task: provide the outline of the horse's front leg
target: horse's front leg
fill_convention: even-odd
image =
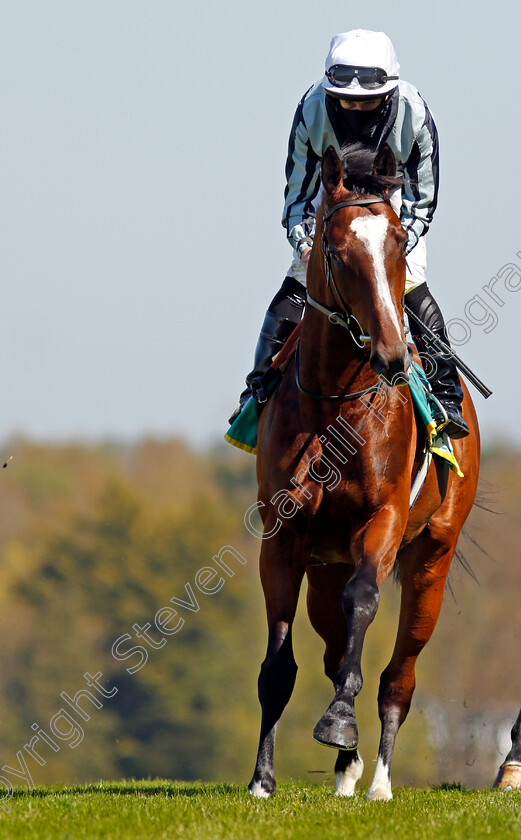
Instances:
[[[512,747],[501,766],[493,786],[495,788],[505,790],[521,790],[521,710],[511,732]]]
[[[386,577],[393,564],[404,526],[394,509],[384,509],[372,518],[371,523],[360,530],[353,543],[352,552],[357,564],[356,570],[343,589],[342,606],[347,624],[347,645],[343,661],[334,681],[335,697],[315,728],[313,736],[320,743],[343,750],[355,750],[358,744],[358,732],[354,709],[354,700],[362,688],[361,659],[365,634],[377,611],[379,600],[379,585]]]
[[[261,579],[265,597],[268,625],[268,642],[266,656],[262,664],[258,684],[258,691],[262,712],[260,739],[255,770],[248,790],[253,796],[267,798],[275,792],[276,786],[273,769],[275,740],[278,721],[291,696],[296,678],[297,668],[292,649],[292,627],[304,570],[303,566],[293,558],[294,539],[292,534],[281,529],[279,533],[264,542],[261,549],[260,562]]]
[[[367,795],[368,800],[392,800],[391,775],[391,766],[397,732],[408,714],[415,686],[415,665],[417,657],[431,636],[437,621],[443,598],[446,579],[454,551],[455,542],[449,549],[445,543],[438,543],[429,529],[425,529],[419,537],[399,556],[401,579],[401,605],[398,632],[394,650],[389,664],[381,675],[378,703],[381,726],[381,736],[375,774]]]
[[[342,663],[347,643],[347,626],[342,607],[342,593],[354,570],[349,564],[335,564],[327,566],[308,566],[307,571],[308,580],[307,601],[309,617],[314,628],[324,640],[326,645],[324,657],[325,672],[334,684],[338,670]],[[357,750],[339,750],[335,766],[336,796],[350,797],[354,795],[356,784],[363,774],[363,761]]]

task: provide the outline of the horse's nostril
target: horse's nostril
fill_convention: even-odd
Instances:
[[[370,366],[377,374],[381,376],[392,385],[401,385],[406,384],[409,380],[408,372],[412,358],[412,354],[408,345],[404,345],[398,352],[393,354],[387,353],[383,350],[373,352],[370,358]]]
[[[388,365],[384,361],[379,353],[372,353],[370,359],[370,365],[373,370],[378,374],[383,374],[387,371]]]

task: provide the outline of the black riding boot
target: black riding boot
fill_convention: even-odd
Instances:
[[[255,352],[253,369],[246,378],[247,387],[241,394],[239,400],[240,405],[229,420],[230,424],[234,421],[254,391],[256,385],[269,368],[273,358],[284,344],[301,318],[306,299],[306,291],[302,284],[292,277],[286,277],[281,288],[270,304],[263,323]]]
[[[434,418],[439,429],[455,439],[469,435],[469,429],[461,413],[463,394],[457,369],[453,360],[436,342],[425,333],[413,317],[409,317],[411,335],[419,351],[427,356],[432,365],[426,372],[434,395],[443,406],[447,414],[447,421],[439,408],[434,412]],[[405,302],[419,319],[427,327],[449,347],[450,345],[442,313],[437,303],[430,293],[426,283],[422,283],[406,295]]]

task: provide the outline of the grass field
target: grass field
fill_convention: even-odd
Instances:
[[[0,814],[0,838],[55,838],[63,840],[98,840],[182,838],[186,840],[236,840],[279,840],[329,840],[371,838],[429,840],[433,839],[476,840],[480,838],[508,838],[514,840],[521,837],[521,793],[485,790],[433,789],[395,789],[393,802],[367,803],[362,789],[353,799],[335,799],[332,789],[298,782],[281,783],[275,797],[270,800],[256,800],[249,796],[245,786],[203,783],[179,783],[158,780],[102,783],[71,787],[39,787],[31,792],[19,788],[9,802],[12,812]]]

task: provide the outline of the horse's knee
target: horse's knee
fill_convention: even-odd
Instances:
[[[409,711],[415,686],[415,680],[414,675],[408,678],[392,679],[386,668],[381,676],[378,697],[378,705],[380,720],[383,721],[391,717],[395,718],[399,726],[403,723]]]
[[[267,656],[261,666],[258,682],[258,695],[261,703],[276,698],[283,702],[289,700],[295,683],[298,667],[293,656],[293,652],[284,650],[284,644],[277,653],[271,656]]]
[[[375,579],[372,575],[368,576],[357,575],[356,573],[345,586],[342,597],[342,605],[344,613],[347,619],[352,618],[355,614],[357,618],[367,624],[371,623],[377,611],[379,602],[379,591]]]
[[[340,650],[333,650],[327,647],[323,657],[324,665],[324,671],[326,676],[334,683],[339,670],[340,669],[345,650],[345,646]]]

